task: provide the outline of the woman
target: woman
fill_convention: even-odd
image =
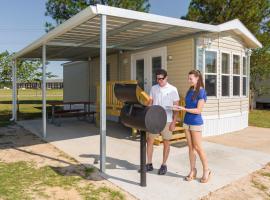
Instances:
[[[209,170],[206,155],[202,147],[202,130],[203,122],[201,114],[204,105],[207,99],[206,92],[204,88],[204,84],[203,81],[202,76],[199,70],[191,70],[188,75],[188,80],[190,87],[187,93],[185,98],[185,102],[186,106],[184,107],[179,106],[177,110],[182,110],[186,111],[183,128],[184,127],[188,145],[189,150],[190,170],[189,175],[185,177],[185,181],[191,181],[196,178],[197,172],[195,166],[196,156],[195,152],[197,152],[199,156],[202,163],[203,169],[203,174],[200,180],[201,183],[207,183],[209,179],[211,174],[211,170]]]

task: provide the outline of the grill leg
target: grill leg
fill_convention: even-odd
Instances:
[[[146,166],[145,168],[146,164],[146,133],[145,131],[141,131],[140,134],[141,139],[140,140],[140,185],[144,187],[146,186]]]

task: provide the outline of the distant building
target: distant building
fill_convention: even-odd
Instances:
[[[266,108],[270,109],[270,79],[267,79],[263,81],[259,84],[265,87],[267,87],[268,91],[268,92],[260,96],[255,98],[256,104],[256,108],[263,109],[268,109]]]
[[[49,89],[63,89],[63,79],[50,79],[46,81],[46,88]],[[18,82],[17,84],[17,88],[36,89],[40,89],[41,88],[41,84],[43,83],[35,81],[34,81],[32,82]]]

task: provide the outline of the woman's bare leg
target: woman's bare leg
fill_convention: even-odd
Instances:
[[[189,152],[190,169],[190,172],[188,176],[190,177],[193,176],[195,171],[194,172],[196,162],[196,158],[195,149],[193,147],[192,140],[192,136],[189,130],[185,129],[185,133],[187,141]]]
[[[209,171],[207,158],[204,150],[202,146],[202,136],[201,132],[192,131],[191,134],[192,141],[193,147],[198,154],[202,163],[203,169],[203,177],[201,178],[205,178],[204,179],[208,177]]]

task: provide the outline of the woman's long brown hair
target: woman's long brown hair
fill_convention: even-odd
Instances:
[[[195,91],[192,97],[192,100],[195,100],[197,97],[199,93],[200,89],[200,88],[204,88],[204,85],[202,75],[200,71],[198,70],[191,70],[188,75],[192,75],[192,74],[196,77],[198,77],[198,81],[196,85]],[[194,86],[191,86],[189,90],[193,90],[194,88]]]

